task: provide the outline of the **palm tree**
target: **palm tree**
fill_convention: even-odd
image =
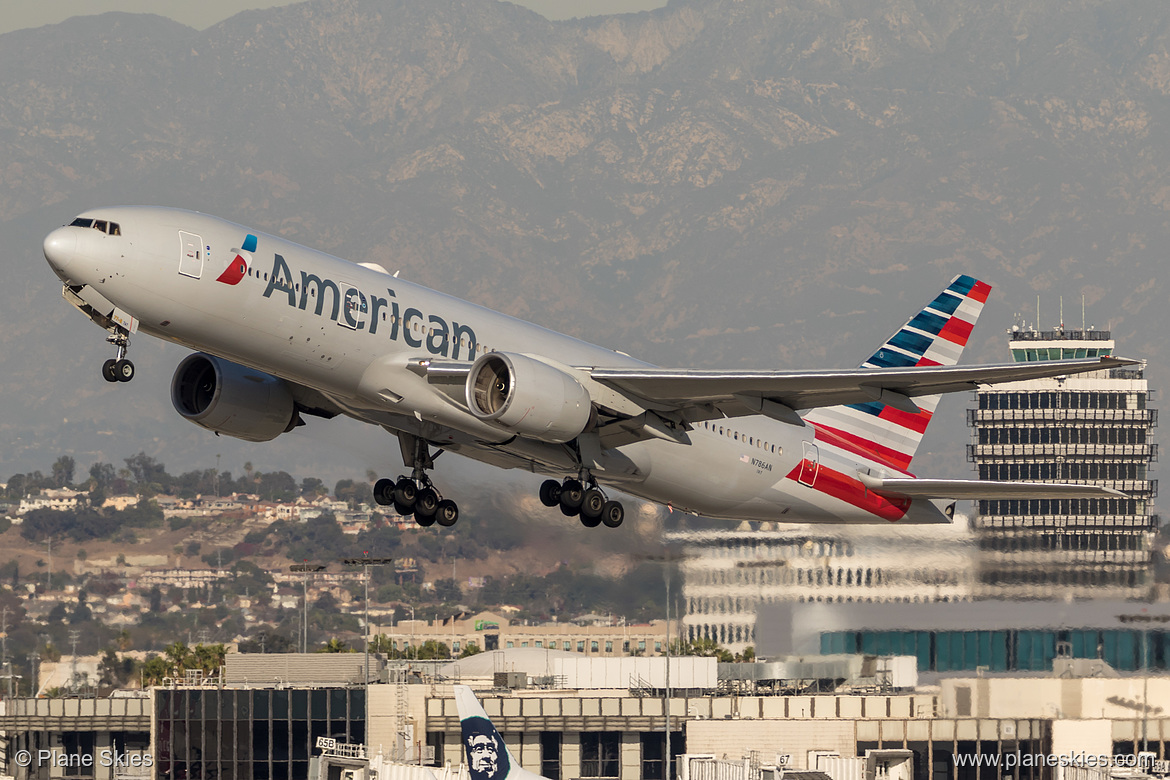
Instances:
[[[115,637],[115,642],[118,650],[124,652],[132,648],[132,640],[131,635],[128,629],[124,629]]]
[[[165,658],[161,656],[153,655],[145,661],[142,667],[142,684],[144,689],[153,686],[162,684],[164,678],[169,677],[168,673],[170,669],[168,662]]]
[[[194,667],[202,670],[205,676],[215,675],[225,662],[226,650],[224,644],[207,645],[199,644],[194,649],[193,657]]]
[[[357,652],[352,649],[343,641],[336,638],[330,638],[326,644],[320,649],[316,651],[320,653],[344,653]]]
[[[177,641],[165,648],[164,653],[169,665],[170,676],[175,677],[180,677],[184,675],[187,668],[193,666],[194,657],[189,647],[181,641]]]

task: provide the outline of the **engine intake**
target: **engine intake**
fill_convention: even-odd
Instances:
[[[588,391],[575,377],[555,367],[523,355],[497,352],[483,355],[475,361],[467,378],[466,399],[469,410],[479,419],[494,422],[519,435],[551,443],[563,443],[574,439],[588,427],[592,416],[592,403]]]
[[[301,423],[289,385],[278,377],[242,366],[205,353],[194,353],[183,360],[176,369],[171,386],[172,403],[179,414],[194,423],[214,432],[253,442],[269,441]]]

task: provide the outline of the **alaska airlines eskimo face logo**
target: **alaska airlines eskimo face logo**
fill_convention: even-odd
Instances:
[[[477,716],[464,719],[462,723],[462,734],[467,755],[471,780],[505,780],[510,770],[508,754],[496,730],[489,721]]]
[[[251,264],[252,253],[256,252],[257,240],[256,235],[248,234],[241,248],[233,250],[234,258],[216,280],[229,285],[237,285],[246,274]]]

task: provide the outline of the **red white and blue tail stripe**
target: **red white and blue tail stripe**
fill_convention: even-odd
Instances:
[[[959,359],[991,289],[990,285],[965,275],[959,275],[940,294],[901,328],[862,364],[861,368],[955,365]],[[920,412],[913,414],[876,402],[812,409],[803,418],[817,429],[818,438],[831,440],[838,445],[898,469],[907,470],[941,397],[935,395],[914,398]]]

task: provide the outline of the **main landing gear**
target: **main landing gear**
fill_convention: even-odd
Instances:
[[[108,337],[107,341],[117,346],[117,357],[105,361],[102,367],[102,376],[109,382],[128,382],[134,377],[135,371],[134,364],[125,357],[130,343],[128,333],[118,332]]]
[[[540,490],[540,500],[546,506],[551,508],[559,506],[563,514],[570,517],[579,516],[581,523],[586,527],[593,528],[602,524],[610,528],[618,528],[624,520],[624,507],[620,502],[609,500],[588,471],[583,470],[579,478],[567,478],[562,482],[550,479],[542,483]]]
[[[413,469],[411,477],[401,476],[395,481],[384,478],[376,481],[373,490],[375,500],[379,505],[392,506],[402,516],[414,515],[415,522],[422,527],[429,527],[437,523],[444,527],[451,527],[458,521],[459,509],[454,501],[443,498],[426,474],[426,470],[433,468],[434,460],[441,452],[431,455],[425,441],[416,438]]]

